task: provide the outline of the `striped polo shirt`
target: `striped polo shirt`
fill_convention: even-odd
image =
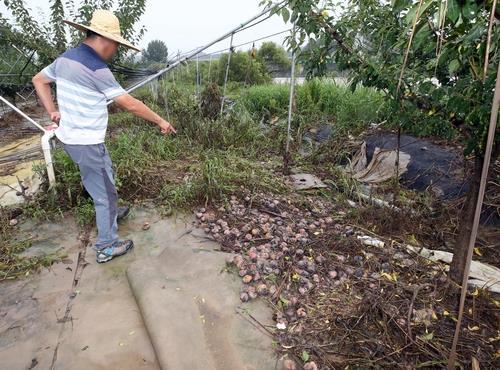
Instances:
[[[62,54],[51,64],[42,70],[43,74],[50,80],[56,83],[58,108],[61,115],[59,126],[55,133],[59,140],[66,144],[81,145],[98,144],[104,142],[108,121],[107,100],[117,97],[126,93],[116,80],[104,60],[89,46],[82,43],[78,47],[69,50]]]

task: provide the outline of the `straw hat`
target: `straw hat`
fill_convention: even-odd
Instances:
[[[126,47],[133,49],[137,51],[141,51],[139,48],[133,45],[121,36],[120,26],[118,18],[110,11],[106,10],[96,10],[94,12],[89,26],[73,22],[65,19],[64,22],[84,32],[88,30],[92,31],[99,35],[119,43]]]

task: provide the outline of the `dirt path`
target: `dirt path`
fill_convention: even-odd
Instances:
[[[27,253],[42,253],[58,250],[69,254],[65,260],[38,274],[18,281],[0,283],[0,368],[12,370],[21,369],[193,369],[202,364],[204,369],[273,369],[275,364],[270,340],[250,317],[272,317],[262,302],[246,308],[244,314],[238,307],[238,295],[239,283],[235,277],[221,272],[224,267],[224,254],[212,251],[214,246],[191,228],[190,224],[178,219],[161,220],[153,211],[139,211],[122,225],[120,234],[134,239],[136,246],[133,253],[104,265],[96,265],[92,249],[83,250],[77,238],[78,230],[71,219],[53,224],[33,225],[27,222],[21,226],[22,234],[33,236],[33,246]],[[145,221],[152,225],[146,232],[141,229]],[[76,272],[80,256],[80,270]]]

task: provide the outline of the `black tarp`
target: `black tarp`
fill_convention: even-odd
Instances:
[[[463,155],[459,149],[436,144],[429,140],[415,137],[408,135],[401,135],[401,151],[405,152],[411,156],[407,172],[402,175],[401,180],[408,188],[420,191],[431,190],[441,198],[446,199],[454,198],[465,194],[468,190],[467,176],[466,174]],[[369,163],[376,147],[389,150],[397,148],[397,135],[393,133],[383,132],[369,135],[363,139],[367,142],[367,157]]]

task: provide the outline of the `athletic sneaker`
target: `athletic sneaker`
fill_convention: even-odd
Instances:
[[[123,255],[130,251],[134,245],[132,240],[125,240],[116,242],[114,246],[110,247],[100,250],[96,251],[96,259],[98,263],[104,263],[109,261],[116,257]]]

